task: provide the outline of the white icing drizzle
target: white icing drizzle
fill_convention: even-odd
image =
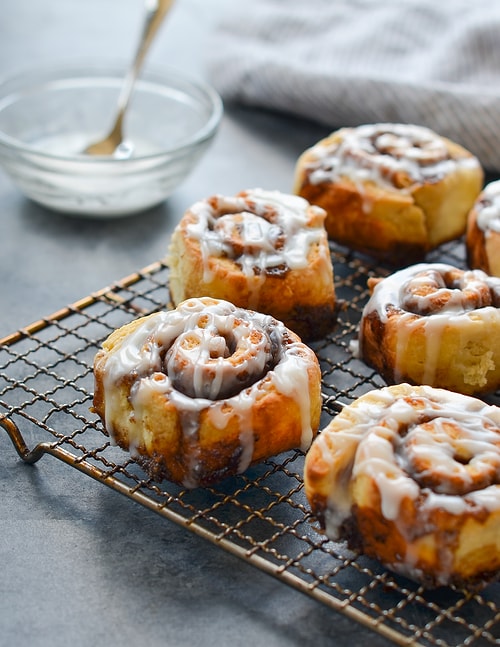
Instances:
[[[272,268],[301,269],[308,266],[308,255],[312,245],[319,243],[324,237],[324,222],[325,212],[320,208],[309,204],[304,198],[279,192],[256,189],[245,191],[234,197],[217,195],[194,204],[189,211],[196,217],[196,221],[186,227],[188,235],[199,242],[203,258],[204,282],[212,278],[208,259],[224,257],[232,259],[241,266],[243,273],[248,277],[256,277],[261,281],[265,280],[266,272]]]
[[[226,301],[204,298],[183,301],[175,310],[159,312],[147,318],[108,356],[103,383],[106,420],[113,420],[115,407],[120,405],[113,396],[116,385],[125,379],[134,378],[129,400],[133,410],[129,435],[131,451],[137,446],[146,426],[143,422],[148,418],[148,408],[153,392],[164,394],[181,414],[182,429],[185,437],[197,437],[200,412],[207,410],[212,424],[219,429],[224,427],[230,414],[238,418],[241,453],[239,471],[244,471],[250,464],[253,454],[253,434],[250,411],[260,395],[263,381],[268,380],[279,392],[292,397],[299,403],[302,426],[302,448],[307,449],[312,437],[310,404],[307,367],[310,360],[304,353],[304,344],[289,339],[285,326],[270,316],[241,309]],[[192,459],[191,474],[185,484],[188,488],[196,486],[197,458]]]
[[[288,354],[287,363],[283,362],[275,367],[273,376],[277,389],[282,393],[292,398],[298,403],[301,416],[301,424],[302,428],[301,441],[301,448],[304,452],[310,445],[313,435],[310,419],[310,408],[308,378],[308,373],[305,369],[303,356],[299,350],[299,346],[295,345],[290,350]]]
[[[500,296],[500,279],[488,275],[480,270],[461,271],[450,265],[440,263],[428,264],[422,263],[405,268],[390,275],[375,285],[371,296],[364,308],[362,318],[368,317],[372,313],[376,313],[383,325],[388,322],[388,313],[397,309],[400,316],[395,347],[394,370],[394,381],[399,382],[403,376],[401,367],[408,341],[415,329],[423,326],[426,347],[425,352],[426,363],[423,378],[424,383],[434,383],[442,336],[450,325],[459,330],[470,323],[480,308],[482,320],[496,322],[500,316],[500,311],[497,304]],[[359,339],[359,355],[363,354],[363,328],[361,327]]]
[[[450,154],[445,140],[430,129],[421,126],[391,123],[362,125],[356,128],[344,128],[333,135],[341,141],[323,140],[308,150],[308,161],[306,166],[310,183],[334,182],[345,176],[355,184],[362,195],[364,182],[371,182],[381,185],[390,190],[410,191],[415,184],[438,181],[460,166],[475,167],[479,166],[479,161],[472,155],[454,158]],[[402,176],[407,178],[401,185]]]
[[[381,497],[381,509],[384,517],[397,523],[402,501],[406,498],[416,502],[423,512],[441,509],[455,516],[479,507],[487,511],[500,510],[500,408],[487,405],[476,398],[426,386],[418,387],[408,396],[411,388],[407,386],[404,392],[384,388],[363,397],[342,413],[315,439],[314,444],[321,449],[321,458],[329,465],[333,480],[325,518],[327,535],[333,539],[338,538],[341,525],[350,515],[354,504],[354,481],[365,475],[374,482]]]
[[[488,184],[483,190],[475,205],[475,209],[477,216],[476,221],[479,228],[488,236],[491,232],[500,232],[500,179]]]

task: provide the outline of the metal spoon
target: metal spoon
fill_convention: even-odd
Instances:
[[[145,17],[141,36],[134,60],[125,78],[118,100],[117,114],[112,129],[105,138],[88,146],[82,153],[90,155],[113,155],[117,157],[129,157],[133,151],[133,144],[123,140],[123,121],[132,93],[135,82],[143,63],[146,54],[161,23],[173,4],[174,0],[145,0]]]

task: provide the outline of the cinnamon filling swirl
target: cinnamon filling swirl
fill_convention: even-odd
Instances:
[[[175,310],[157,313],[131,323],[112,334],[96,357],[94,368],[96,379],[94,407],[114,440],[138,459],[147,459],[148,471],[156,477],[169,479],[190,487],[216,482],[226,476],[244,471],[252,462],[294,448],[306,449],[317,431],[321,407],[321,377],[317,357],[296,335],[271,316],[239,308],[226,301],[204,297],[190,299],[180,304]]]
[[[234,197],[215,196],[195,204],[191,209],[197,220],[187,226],[187,234],[201,244],[205,278],[207,281],[211,273],[209,265],[210,258],[224,257],[235,261],[245,275],[251,275],[285,273],[292,269],[302,269],[307,267],[309,249],[321,242],[324,234],[323,225],[324,211],[317,207],[312,207],[302,198],[271,191],[252,190],[241,193]]]
[[[409,279],[402,284],[400,295],[400,304],[402,309],[420,315],[429,315],[443,311],[454,312],[464,312],[489,306],[498,307],[500,303],[500,290],[496,282],[489,281],[484,274],[473,271],[465,271],[455,268],[431,267],[415,271]]]
[[[399,189],[408,188],[415,184],[427,182],[437,182],[459,164],[476,165],[477,161],[467,156],[460,158],[452,157],[449,148],[441,137],[425,127],[403,124],[369,124],[354,128],[344,128],[338,141],[327,147],[317,146],[311,150],[311,157],[317,156],[309,164],[309,181],[313,184],[324,182],[330,182],[342,177],[348,177],[358,182],[370,180],[377,182],[384,181],[386,185]]]
[[[327,212],[298,196],[260,189],[244,190],[234,196],[215,195],[197,202],[186,211],[174,231],[169,245],[170,293],[174,304],[201,295],[227,300],[238,306],[272,315],[305,340],[318,339],[331,329],[336,319],[333,268],[324,222]]]
[[[497,577],[500,564],[500,409],[468,396],[426,386],[418,387],[402,384],[367,393],[343,410],[316,438],[306,457],[305,472],[306,493],[313,509],[326,533],[332,539],[343,538],[394,570],[431,586],[483,582]]]
[[[404,266],[424,259],[427,253],[445,242],[459,237],[465,233],[467,216],[482,187],[484,174],[478,159],[462,146],[424,127],[410,124],[381,123],[361,125],[355,128],[340,128],[304,151],[297,160],[294,179],[294,192],[326,210],[325,225],[329,238],[353,250],[380,258],[396,266]]]
[[[398,445],[397,452],[398,463],[404,467],[421,488],[427,488],[438,494],[455,495],[463,496],[488,487],[500,484],[500,429],[490,421],[475,417],[457,421],[438,413],[435,417],[421,420],[411,428]]]
[[[164,365],[165,372],[175,389],[193,398],[206,398],[213,400],[232,397],[258,380],[276,365],[280,358],[279,339],[273,339],[275,328],[271,322],[260,329],[251,326],[251,320],[241,312],[236,311],[234,317],[222,317],[213,313],[201,315],[197,320],[189,322],[189,329],[181,333],[171,344],[165,354]]]
[[[389,384],[405,381],[417,384],[427,384],[470,394],[494,391],[500,386],[500,350],[497,341],[500,330],[500,279],[488,275],[480,270],[462,270],[446,264],[426,264],[422,263],[394,273],[383,279],[369,281],[371,296],[362,313],[359,338],[359,355],[368,364],[376,369]]]

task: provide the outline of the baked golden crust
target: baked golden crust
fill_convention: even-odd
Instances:
[[[304,478],[306,495],[323,531],[332,539],[346,539],[350,546],[378,560],[388,568],[431,587],[444,585],[471,586],[483,585],[498,578],[500,570],[500,408],[485,405],[481,400],[439,389],[402,384],[369,392],[345,408],[316,438],[306,456]]]
[[[243,191],[235,197],[215,196],[199,202],[187,210],[171,237],[169,256],[171,297],[175,305],[190,297],[208,296],[229,301],[240,307],[247,308],[272,315],[306,340],[319,339],[334,327],[336,318],[333,270],[324,223],[325,213],[317,207],[312,207],[302,199],[272,191]]]
[[[156,313],[129,323],[111,334],[97,354],[94,363],[95,388],[94,409],[101,418],[109,434],[118,445],[131,453],[156,480],[167,479],[187,487],[210,485],[245,470],[248,466],[270,456],[295,448],[307,449],[318,428],[321,408],[321,374],[316,356],[295,334],[271,317],[240,309],[222,300],[204,298],[185,301],[174,311]]]
[[[489,276],[480,270],[464,271],[446,264],[428,264],[422,263],[400,270],[383,279],[369,281],[372,294],[362,313],[359,336],[359,357],[376,369],[390,385],[403,381],[450,389],[466,394],[476,394],[494,391],[500,386],[500,347],[497,342],[500,334],[500,280]]]
[[[294,183],[294,192],[326,210],[327,214],[325,225],[330,238],[354,250],[370,254],[397,265],[423,260],[427,252],[445,242],[457,238],[465,232],[467,215],[482,187],[483,172],[476,158],[461,146],[426,129],[411,125],[395,124],[376,124],[337,130],[304,152],[297,160]]]
[[[476,201],[468,216],[466,235],[467,260],[469,267],[480,269],[491,275],[500,277],[500,180],[490,183],[485,187]]]

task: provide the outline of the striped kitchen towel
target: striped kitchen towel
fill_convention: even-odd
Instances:
[[[311,0],[252,0],[244,3],[228,3],[228,13],[215,29],[209,51],[208,64],[212,82],[225,100],[281,111],[316,121],[330,128],[380,122],[401,122],[425,125],[465,146],[478,156],[486,169],[500,173],[500,2],[480,0]]]

